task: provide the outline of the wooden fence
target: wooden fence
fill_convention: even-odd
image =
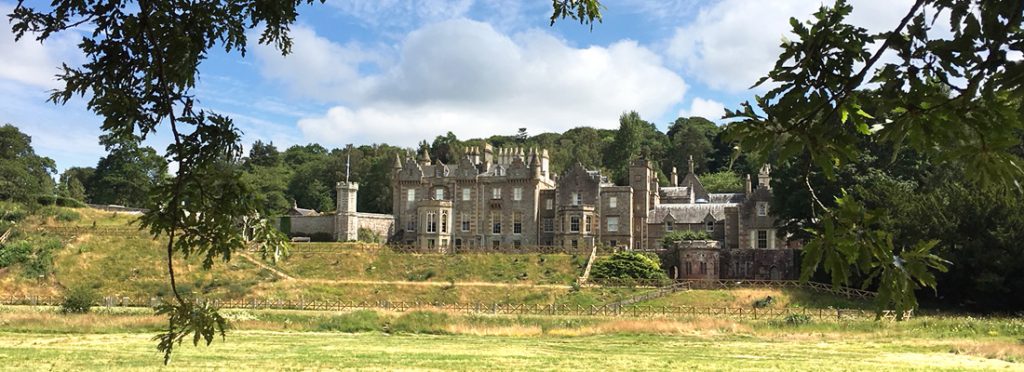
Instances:
[[[428,310],[453,313],[475,314],[578,316],[630,317],[635,318],[672,317],[706,317],[744,319],[783,319],[794,314],[822,321],[837,321],[875,318],[875,312],[855,309],[762,308],[667,306],[626,306],[614,304],[585,306],[560,304],[460,303],[440,303],[369,301],[358,302],[311,300],[283,300],[250,298],[233,300],[210,300],[223,309],[338,311],[346,311],[362,309],[402,312],[418,310]],[[94,305],[106,307],[152,307],[160,303],[161,299],[155,298],[106,297]],[[7,296],[0,299],[4,305],[59,306],[62,299],[55,297],[25,297]]]
[[[744,279],[721,279],[717,280],[697,279],[667,280],[608,279],[591,278],[589,283],[606,287],[642,287],[659,288],[672,286],[682,283],[686,284],[687,289],[719,289],[742,288],[796,288],[807,289],[822,293],[827,293],[857,299],[872,299],[876,296],[876,292],[846,287],[834,287],[829,284],[814,282],[805,282],[797,280],[766,280]]]

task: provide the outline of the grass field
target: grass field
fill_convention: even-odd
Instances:
[[[1020,319],[932,318],[900,323],[861,321],[845,323],[818,323],[790,326],[770,321],[758,322],[700,318],[684,319],[639,319],[455,315],[421,312],[399,314],[365,311],[346,313],[282,311],[227,311],[235,326],[226,340],[217,339],[211,347],[185,345],[177,349],[169,370],[251,369],[255,370],[308,369],[604,370],[701,370],[814,371],[909,370],[932,371],[989,370],[1008,371],[1023,370],[1024,345],[1017,338],[1024,325]],[[0,370],[149,370],[161,368],[161,356],[155,349],[152,337],[164,320],[143,309],[111,309],[85,315],[60,315],[52,309],[20,307],[0,307]]]

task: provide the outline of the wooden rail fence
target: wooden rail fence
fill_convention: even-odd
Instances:
[[[770,280],[734,279],[706,280],[702,279],[670,280],[638,280],[628,279],[624,280],[591,278],[589,283],[606,287],[642,287],[659,288],[673,286],[684,282],[688,289],[719,289],[742,288],[799,288],[812,290],[818,292],[859,299],[872,299],[876,296],[876,292],[846,287],[834,287],[829,284],[814,282],[804,282],[797,280]]]
[[[417,310],[428,310],[455,313],[476,314],[529,315],[630,317],[635,318],[670,317],[707,317],[749,319],[782,319],[795,314],[823,321],[836,321],[875,318],[875,312],[856,309],[763,308],[667,306],[574,305],[559,304],[461,303],[429,303],[417,302],[365,301],[283,300],[250,298],[233,300],[211,300],[214,304],[225,309],[339,311],[363,309],[402,312]],[[152,307],[160,303],[160,298],[105,297],[95,305],[105,307]],[[57,297],[7,296],[0,299],[4,305],[59,306],[63,299]]]

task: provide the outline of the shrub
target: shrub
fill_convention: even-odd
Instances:
[[[29,214],[21,204],[10,202],[0,202],[0,221],[14,222],[18,222],[25,218]]]
[[[693,231],[695,230],[676,230],[665,235],[662,239],[662,246],[667,247],[675,243],[683,241],[704,240],[710,240],[711,238],[709,234],[705,231],[701,230]]]
[[[374,231],[370,229],[366,228],[359,228],[357,232],[357,240],[361,242],[372,243],[381,243],[382,239],[381,235]]]
[[[43,217],[52,217],[58,221],[65,222],[78,221],[82,216],[76,211],[67,208],[54,206],[46,206],[38,209],[35,213]]]
[[[447,333],[446,327],[449,319],[448,314],[429,311],[412,311],[401,316],[394,321],[390,328],[391,331],[402,333],[413,333],[442,334]]]
[[[86,286],[78,286],[70,289],[65,293],[64,299],[61,305],[60,311],[65,314],[73,313],[74,314],[81,314],[88,313],[93,305],[98,299],[97,294],[90,288]]]
[[[755,308],[764,308],[770,306],[773,302],[773,298],[770,296],[766,296],[765,298],[759,299],[753,302],[752,306]]]
[[[406,278],[410,281],[424,281],[428,280],[432,278],[436,275],[435,271],[432,269],[426,269],[410,273]]]
[[[60,196],[46,195],[40,195],[35,198],[36,202],[41,205],[50,206],[57,206],[75,208],[83,208],[88,206],[86,204],[78,200],[72,198]]]
[[[0,247],[0,268],[8,267],[15,264],[26,262],[32,256],[33,250],[31,243],[24,240],[20,240],[1,246]]]
[[[809,323],[811,320],[810,316],[803,314],[790,314],[784,317],[784,322],[789,325],[799,325]]]
[[[713,173],[708,173],[701,176],[699,178],[706,191],[710,193],[728,193],[743,192],[744,190],[743,181],[737,173],[727,170]]]
[[[377,312],[370,310],[359,310],[333,317],[326,318],[317,325],[317,329],[322,331],[353,332],[360,332],[381,331],[383,328],[383,323],[381,318]]]
[[[591,270],[591,276],[600,279],[634,280],[638,279],[645,280],[668,280],[666,273],[661,270],[659,260],[655,257],[636,252],[624,251],[620,251],[608,257],[598,259],[594,264]]]

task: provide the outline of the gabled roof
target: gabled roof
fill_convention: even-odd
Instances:
[[[661,204],[651,211],[651,216],[647,222],[657,224],[663,223],[667,220],[677,223],[692,224],[703,223],[709,215],[716,221],[725,219],[725,208],[738,205],[733,203],[704,203],[700,204]]]

